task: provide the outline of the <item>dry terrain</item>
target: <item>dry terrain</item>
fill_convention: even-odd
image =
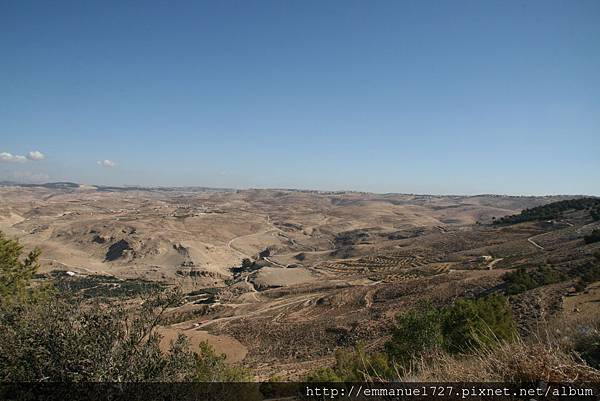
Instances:
[[[113,276],[113,287],[136,281],[182,287],[188,303],[170,311],[171,325],[161,329],[167,343],[178,333],[186,334],[194,344],[205,339],[231,360],[251,367],[261,379],[276,374],[292,378],[331,361],[334,349],[364,342],[369,349],[378,349],[384,343],[395,316],[424,299],[441,304],[463,297],[493,292],[502,285],[502,276],[510,269],[522,266],[542,265],[565,269],[589,260],[599,246],[583,244],[582,236],[600,225],[582,211],[568,214],[562,220],[494,226],[491,220],[567,197],[435,196],[282,190],[245,190],[108,188],[57,184],[52,186],[0,186],[0,230],[19,239],[28,248],[39,247],[42,251],[42,273],[65,271],[70,277]],[[568,298],[568,283],[521,294],[513,305],[521,330],[529,329],[533,320],[552,318],[562,311],[598,310],[598,286],[592,286],[586,295]]]

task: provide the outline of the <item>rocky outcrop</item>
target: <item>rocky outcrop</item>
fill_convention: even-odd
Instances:
[[[121,258],[129,251],[133,251],[133,249],[127,240],[122,239],[117,242],[111,245],[108,250],[105,257],[105,261],[113,261]]]

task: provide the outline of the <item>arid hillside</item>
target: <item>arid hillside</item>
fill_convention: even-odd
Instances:
[[[170,311],[170,325],[162,328],[166,343],[178,333],[184,333],[194,342],[206,340],[231,360],[251,367],[261,379],[276,374],[297,378],[309,369],[329,364],[335,349],[363,343],[371,350],[378,350],[387,338],[394,316],[425,300],[442,305],[458,298],[505,291],[505,274],[521,267],[543,266],[567,272],[587,264],[599,247],[597,243],[586,244],[582,238],[600,225],[586,210],[570,210],[553,219],[505,224],[491,224],[505,215],[573,197],[437,196],[357,193],[353,192],[333,193],[287,190],[129,189],[72,186],[61,188],[5,186],[0,188],[0,230],[20,240],[27,248],[40,247],[43,274],[76,284],[82,291],[120,288],[124,291],[135,283],[146,285],[179,286],[187,295],[185,304]],[[532,330],[533,322],[558,316],[565,311],[564,297],[574,284],[566,278],[559,283],[518,294],[510,300],[521,331]],[[597,295],[595,289],[577,305],[576,297],[568,299],[567,309],[589,310]]]

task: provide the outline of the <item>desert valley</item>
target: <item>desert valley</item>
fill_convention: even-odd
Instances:
[[[265,380],[275,376],[296,380],[315,368],[332,365],[335,350],[363,344],[367,350],[379,351],[388,339],[395,317],[425,300],[436,305],[448,305],[454,300],[507,292],[506,274],[521,268],[546,268],[567,274],[591,262],[600,243],[586,243],[584,237],[600,227],[600,222],[591,217],[589,208],[566,208],[560,214],[545,218],[499,221],[504,216],[517,215],[523,210],[581,197],[575,196],[519,197],[491,195],[469,196],[443,196],[310,191],[278,189],[227,190],[203,188],[136,188],[89,186],[67,183],[39,185],[5,185],[0,188],[0,230],[29,249],[41,249],[40,268],[36,281],[50,280],[87,298],[136,299],[152,288],[178,287],[184,294],[186,301],[168,311],[166,323],[159,328],[165,344],[182,333],[194,344],[207,340],[218,352],[226,353],[228,362],[250,368],[257,379]],[[582,291],[575,291],[573,275],[557,282],[514,294],[509,301],[520,334],[533,333],[542,322],[600,315],[600,287],[595,282]]]

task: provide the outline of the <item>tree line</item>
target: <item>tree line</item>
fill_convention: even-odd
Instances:
[[[557,219],[562,217],[564,212],[572,210],[589,210],[591,217],[595,220],[600,220],[600,198],[581,198],[565,200],[552,203],[523,210],[519,214],[507,216],[494,220],[493,224],[514,224],[531,221],[540,221]]]

